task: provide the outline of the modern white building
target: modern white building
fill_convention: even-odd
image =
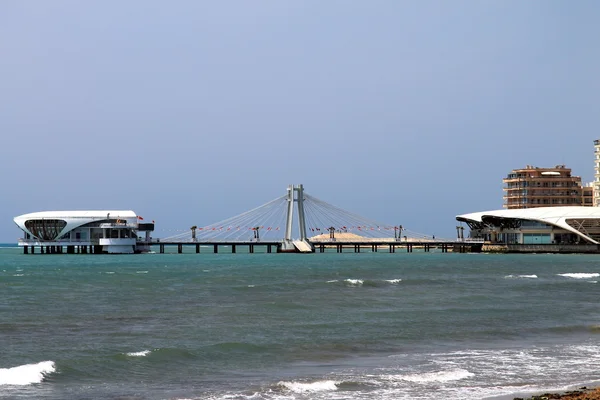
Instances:
[[[570,206],[562,207],[546,207],[523,209],[505,209],[465,214],[456,216],[457,221],[466,223],[471,230],[470,237],[481,239],[492,243],[517,244],[600,244],[600,208],[596,207]]]
[[[45,211],[26,214],[15,217],[14,222],[23,232],[23,238],[18,241],[18,245],[24,247],[24,253],[34,253],[37,246],[41,253],[62,253],[66,246],[66,253],[103,253],[124,254],[149,251],[150,232],[154,230],[154,223],[140,223],[141,218],[130,210],[97,210],[95,211]],[[146,235],[142,238],[138,238],[138,234]]]

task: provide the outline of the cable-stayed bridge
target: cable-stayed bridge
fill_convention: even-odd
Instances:
[[[284,195],[253,209],[227,219],[203,226],[192,226],[182,233],[160,239],[154,244],[160,244],[160,251],[164,252],[164,245],[178,245],[179,253],[184,245],[196,245],[196,251],[200,253],[200,246],[212,245],[216,254],[219,246],[230,245],[232,252],[236,252],[236,246],[249,246],[250,252],[254,252],[254,246],[266,246],[269,253],[275,248],[277,252],[314,252],[316,248],[323,252],[326,247],[335,247],[340,253],[344,247],[353,247],[357,253],[362,248],[369,247],[376,252],[379,246],[388,246],[391,253],[399,246],[404,247],[411,252],[413,246],[423,246],[427,252],[431,246],[438,246],[444,251],[457,240],[438,239],[434,236],[411,231],[399,224],[386,224],[366,218],[342,209],[310,195],[304,191],[303,185],[290,185]]]

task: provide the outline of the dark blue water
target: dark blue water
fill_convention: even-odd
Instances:
[[[266,254],[28,255],[15,248],[0,248],[0,398],[80,399],[417,399],[476,399],[549,389],[560,389],[598,381],[600,320],[598,301],[600,257],[585,255],[491,255],[424,253]]]

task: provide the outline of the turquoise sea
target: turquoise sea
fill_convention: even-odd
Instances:
[[[0,249],[0,399],[327,399],[463,399],[510,398],[518,394],[588,385],[600,382],[600,255],[510,255],[415,253],[236,254],[24,255],[18,248],[4,247]]]

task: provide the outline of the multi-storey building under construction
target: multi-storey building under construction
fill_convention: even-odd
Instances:
[[[591,188],[582,187],[581,177],[571,175],[571,169],[559,164],[553,168],[540,168],[527,165],[526,168],[513,170],[504,180],[504,208],[514,209],[561,206],[593,206],[593,197]]]

